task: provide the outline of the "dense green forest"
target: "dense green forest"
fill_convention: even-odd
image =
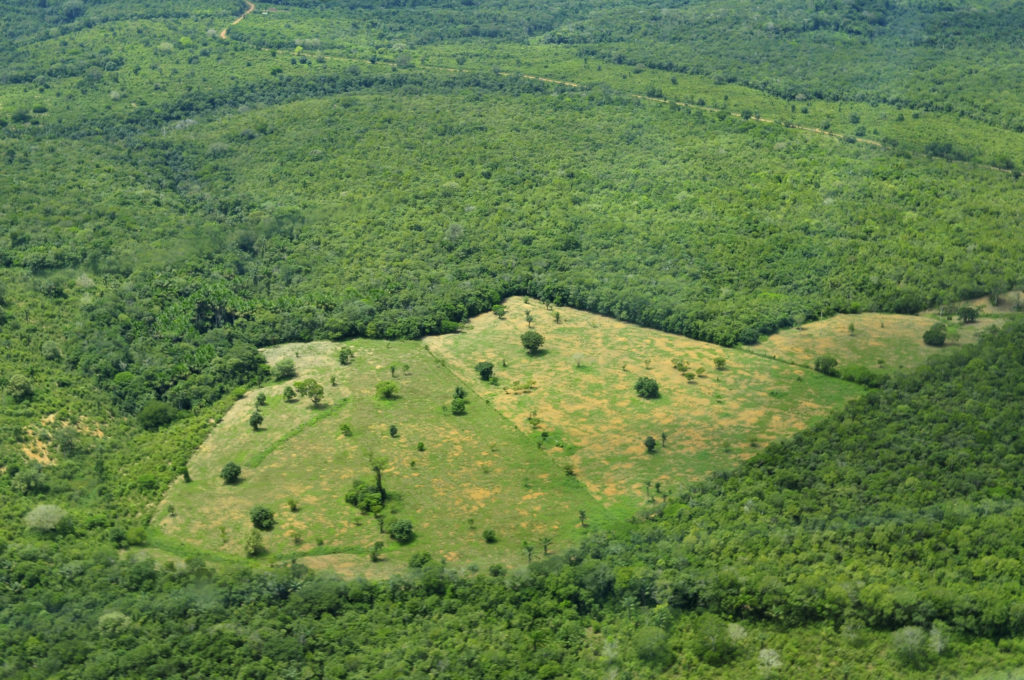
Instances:
[[[266,2],[220,37],[246,3],[130,0],[0,1],[0,431],[0,629],[6,642],[0,677],[456,677],[753,676],[954,676],[1023,666],[1018,479],[1022,327],[1013,326],[918,372],[899,376],[815,428],[758,454],[737,470],[692,486],[681,480],[629,527],[595,531],[585,543],[522,570],[479,564],[478,573],[432,561],[391,582],[347,582],[297,566],[263,564],[239,574],[199,563],[137,561],[155,505],[219,418],[245,389],[271,376],[257,347],[296,340],[412,337],[447,332],[510,295],[525,295],[732,347],[837,312],[907,312],[1020,287],[1022,251],[1019,166],[1024,163],[1021,7],[1005,0],[623,1]]]

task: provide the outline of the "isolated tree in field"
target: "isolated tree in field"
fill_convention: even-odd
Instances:
[[[923,335],[923,340],[926,345],[938,347],[943,346],[946,340],[947,334],[946,326],[941,323],[936,323],[929,328]]]
[[[398,429],[396,425],[390,425],[389,428],[389,435],[393,438],[398,436]]]
[[[551,538],[547,537],[543,537],[541,541],[544,556],[549,554],[549,548],[553,542]]]
[[[483,531],[482,535],[486,543],[495,543],[497,540],[497,536],[495,530],[490,528]]]
[[[411,521],[404,519],[394,519],[387,523],[386,530],[389,536],[400,544],[405,544],[411,542],[414,537],[413,527]]]
[[[528,324],[528,327],[532,327],[532,323],[533,319],[532,314],[530,310],[526,310],[525,314],[525,318]]]
[[[264,552],[264,548],[262,542],[262,536],[259,530],[254,528],[249,533],[244,544],[244,554],[248,557],[256,557]]]
[[[586,523],[587,515],[585,510],[581,509],[579,511],[579,519],[581,527],[587,527]]]
[[[659,397],[659,387],[657,382],[652,378],[644,376],[638,378],[634,386],[635,390],[640,397],[647,399],[653,399]]]
[[[528,562],[532,562],[532,557],[535,549],[534,546],[524,541],[523,544],[523,548],[527,555]]]
[[[267,395],[263,392],[259,392],[256,397],[255,402],[258,408],[266,405],[267,401]]]
[[[296,396],[296,392],[290,384],[284,388],[283,392],[283,396],[286,402],[290,402],[294,400]]]
[[[233,462],[229,462],[224,465],[220,473],[220,476],[225,484],[235,484],[239,480],[241,472],[241,467],[237,464]]]
[[[822,355],[815,358],[814,363],[814,370],[815,370],[825,375],[832,376],[838,375],[837,364],[838,366],[838,361],[836,358],[829,355]]]
[[[957,316],[963,324],[967,324],[975,322],[978,319],[979,313],[977,308],[969,306],[965,306],[958,309]]]
[[[461,386],[455,386],[453,393],[453,398],[459,398],[463,399],[466,397],[466,393],[465,389]]]
[[[253,431],[258,431],[264,419],[263,415],[258,411],[254,411],[249,418],[249,423]]]
[[[715,369],[720,371],[725,370],[726,366],[726,359],[722,357],[714,357],[714,363]]]
[[[539,333],[533,330],[529,330],[521,335],[521,341],[523,346],[530,355],[535,354],[541,347],[544,343],[544,337]]]
[[[492,308],[492,312],[500,319],[504,319],[506,313],[506,309],[504,305],[500,304],[495,304]]]
[[[295,386],[296,391],[301,395],[310,398],[314,406],[318,406],[324,395],[324,389],[322,385],[312,378],[297,382]]]
[[[376,388],[376,395],[378,399],[385,399],[387,400],[394,399],[397,395],[398,386],[396,382],[389,380],[378,382]]]
[[[457,416],[465,415],[467,412],[467,403],[465,399],[460,397],[456,397],[451,400],[450,408],[451,414]]]
[[[254,527],[262,531],[268,531],[272,529],[276,523],[273,512],[264,506],[257,506],[250,511],[250,518]]]
[[[651,436],[647,436],[644,440],[644,444],[648,453],[653,453],[657,445],[656,440]]]
[[[372,562],[378,562],[380,559],[380,555],[383,550],[384,546],[384,542],[380,541],[376,541],[373,546],[370,553],[370,557]]]
[[[477,362],[475,368],[480,376],[481,380],[486,381],[490,380],[493,373],[494,364],[487,361]]]
[[[273,372],[275,379],[279,381],[290,379],[297,375],[294,360],[286,358],[278,362],[274,365]]]
[[[351,363],[354,357],[354,350],[350,347],[346,346],[342,346],[339,350],[339,363],[342,365],[347,365]]]

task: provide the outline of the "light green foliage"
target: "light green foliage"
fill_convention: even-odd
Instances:
[[[389,380],[378,382],[376,388],[376,395],[378,399],[389,400],[397,397],[398,385],[395,381]]]
[[[65,526],[68,520],[68,513],[56,505],[48,504],[41,504],[36,506],[24,516],[24,520],[25,526],[31,529],[47,532],[55,531]]]

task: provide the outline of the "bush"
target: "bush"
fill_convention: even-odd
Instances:
[[[408,564],[412,568],[420,568],[432,561],[432,556],[429,552],[423,551],[412,554]]]
[[[68,517],[67,512],[55,505],[49,504],[40,504],[28,512],[24,518],[25,525],[30,529],[41,531],[54,531],[66,527]]]
[[[476,370],[480,376],[481,380],[485,381],[489,381],[493,373],[494,364],[490,362],[484,361],[477,363],[475,367]]]
[[[398,386],[396,382],[388,380],[377,383],[376,388],[376,395],[378,399],[394,399],[397,395]]]
[[[137,416],[140,425],[148,430],[156,430],[174,421],[178,411],[171,405],[161,401],[153,400],[144,405]]]
[[[383,500],[375,485],[373,485],[361,480],[354,480],[351,489],[345,494],[345,501],[351,505],[364,512],[376,514],[383,509]]]
[[[273,374],[275,379],[279,381],[294,378],[297,374],[294,362],[292,359],[283,359],[273,366]]]
[[[347,365],[351,363],[354,357],[354,350],[350,347],[346,346],[342,346],[339,351],[339,363],[342,365]]]
[[[828,376],[837,376],[838,372],[837,368],[838,364],[838,360],[836,358],[829,355],[822,355],[815,358],[814,363],[814,370]]]
[[[283,396],[286,402],[290,402],[294,400],[296,395],[294,388],[290,385],[284,387]]]
[[[415,536],[413,530],[412,524],[409,520],[403,519],[396,519],[388,522],[385,528],[386,533],[393,539],[401,544],[406,544],[412,541]]]
[[[497,540],[496,532],[492,529],[485,529],[482,534],[483,537],[486,543],[495,543]]]
[[[544,336],[533,330],[529,330],[521,335],[521,342],[523,346],[529,354],[535,354],[541,347],[544,343]]]
[[[241,467],[237,464],[233,462],[229,462],[221,469],[220,476],[225,484],[235,484],[239,480],[241,472]]]
[[[257,506],[250,511],[250,517],[254,528],[264,531],[268,531],[272,529],[276,523],[273,512],[264,506]]]
[[[659,397],[659,388],[658,384],[654,379],[647,377],[639,377],[635,384],[634,388],[639,396],[646,399],[651,399]]]
[[[929,328],[923,335],[923,340],[926,345],[937,347],[943,346],[947,337],[947,333],[946,326],[941,323],[936,323]]]
[[[653,453],[657,445],[656,440],[651,436],[647,436],[644,440],[644,444],[648,453]]]
[[[458,416],[465,415],[467,412],[466,400],[460,397],[452,398],[451,405],[451,414]]]
[[[249,424],[253,431],[258,431],[264,419],[263,415],[258,411],[254,411],[249,418]]]

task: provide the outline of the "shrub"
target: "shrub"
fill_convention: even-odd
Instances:
[[[412,568],[420,568],[432,561],[432,556],[429,552],[423,551],[412,554],[408,564]]]
[[[220,476],[225,484],[235,484],[239,480],[241,472],[241,467],[237,464],[233,462],[229,462],[224,465],[220,473]]]
[[[257,506],[250,511],[250,518],[254,527],[262,531],[268,531],[272,529],[276,523],[273,512],[264,506]]]
[[[177,410],[172,406],[162,401],[152,400],[145,404],[138,414],[137,418],[141,426],[148,430],[156,430],[172,422],[176,418]]]
[[[412,541],[415,536],[413,530],[412,524],[409,520],[403,519],[395,519],[388,522],[385,528],[386,533],[400,544],[406,544]]]
[[[648,453],[653,453],[657,445],[656,440],[651,436],[647,436],[644,440],[644,444]]]
[[[249,424],[253,431],[258,431],[264,419],[263,415],[258,411],[254,411],[249,418]]]
[[[290,385],[284,387],[283,396],[286,402],[290,402],[294,400],[296,395],[294,388]]]
[[[390,425],[389,428],[389,435],[393,438],[398,436],[398,429],[396,425]]]
[[[659,388],[658,384],[654,379],[647,377],[639,377],[635,384],[634,388],[639,396],[646,399],[651,399],[659,397]]]
[[[397,395],[398,386],[396,382],[389,380],[378,382],[376,388],[376,395],[378,399],[394,399]]]
[[[350,347],[346,346],[342,346],[339,350],[339,363],[342,365],[347,365],[351,363],[354,357],[354,350]]]
[[[452,415],[460,416],[467,414],[467,403],[465,399],[458,397],[452,399],[450,408]]]
[[[936,323],[929,328],[923,335],[923,340],[926,345],[940,347],[944,345],[947,337],[947,333],[946,326],[941,323]]]
[[[26,514],[24,518],[25,525],[30,529],[41,531],[54,531],[66,526],[68,517],[67,512],[55,505],[49,504],[40,504],[35,507]]]
[[[383,500],[375,485],[373,485],[361,480],[354,480],[351,489],[345,494],[345,501],[351,505],[364,512],[371,513],[379,513],[383,508]]]
[[[535,354],[541,347],[544,343],[544,336],[533,330],[529,330],[521,335],[521,342],[523,346],[529,354]]]
[[[485,361],[477,363],[475,367],[482,381],[489,381],[492,376],[494,367],[493,363]]]
[[[283,359],[273,366],[273,374],[276,380],[280,381],[294,378],[297,374],[294,362],[292,359]]]
[[[828,376],[837,376],[838,372],[837,368],[838,364],[838,360],[836,358],[829,355],[820,355],[814,359],[814,370]]]
[[[483,537],[486,543],[495,543],[497,540],[497,536],[495,530],[491,529],[485,529],[482,534]]]

